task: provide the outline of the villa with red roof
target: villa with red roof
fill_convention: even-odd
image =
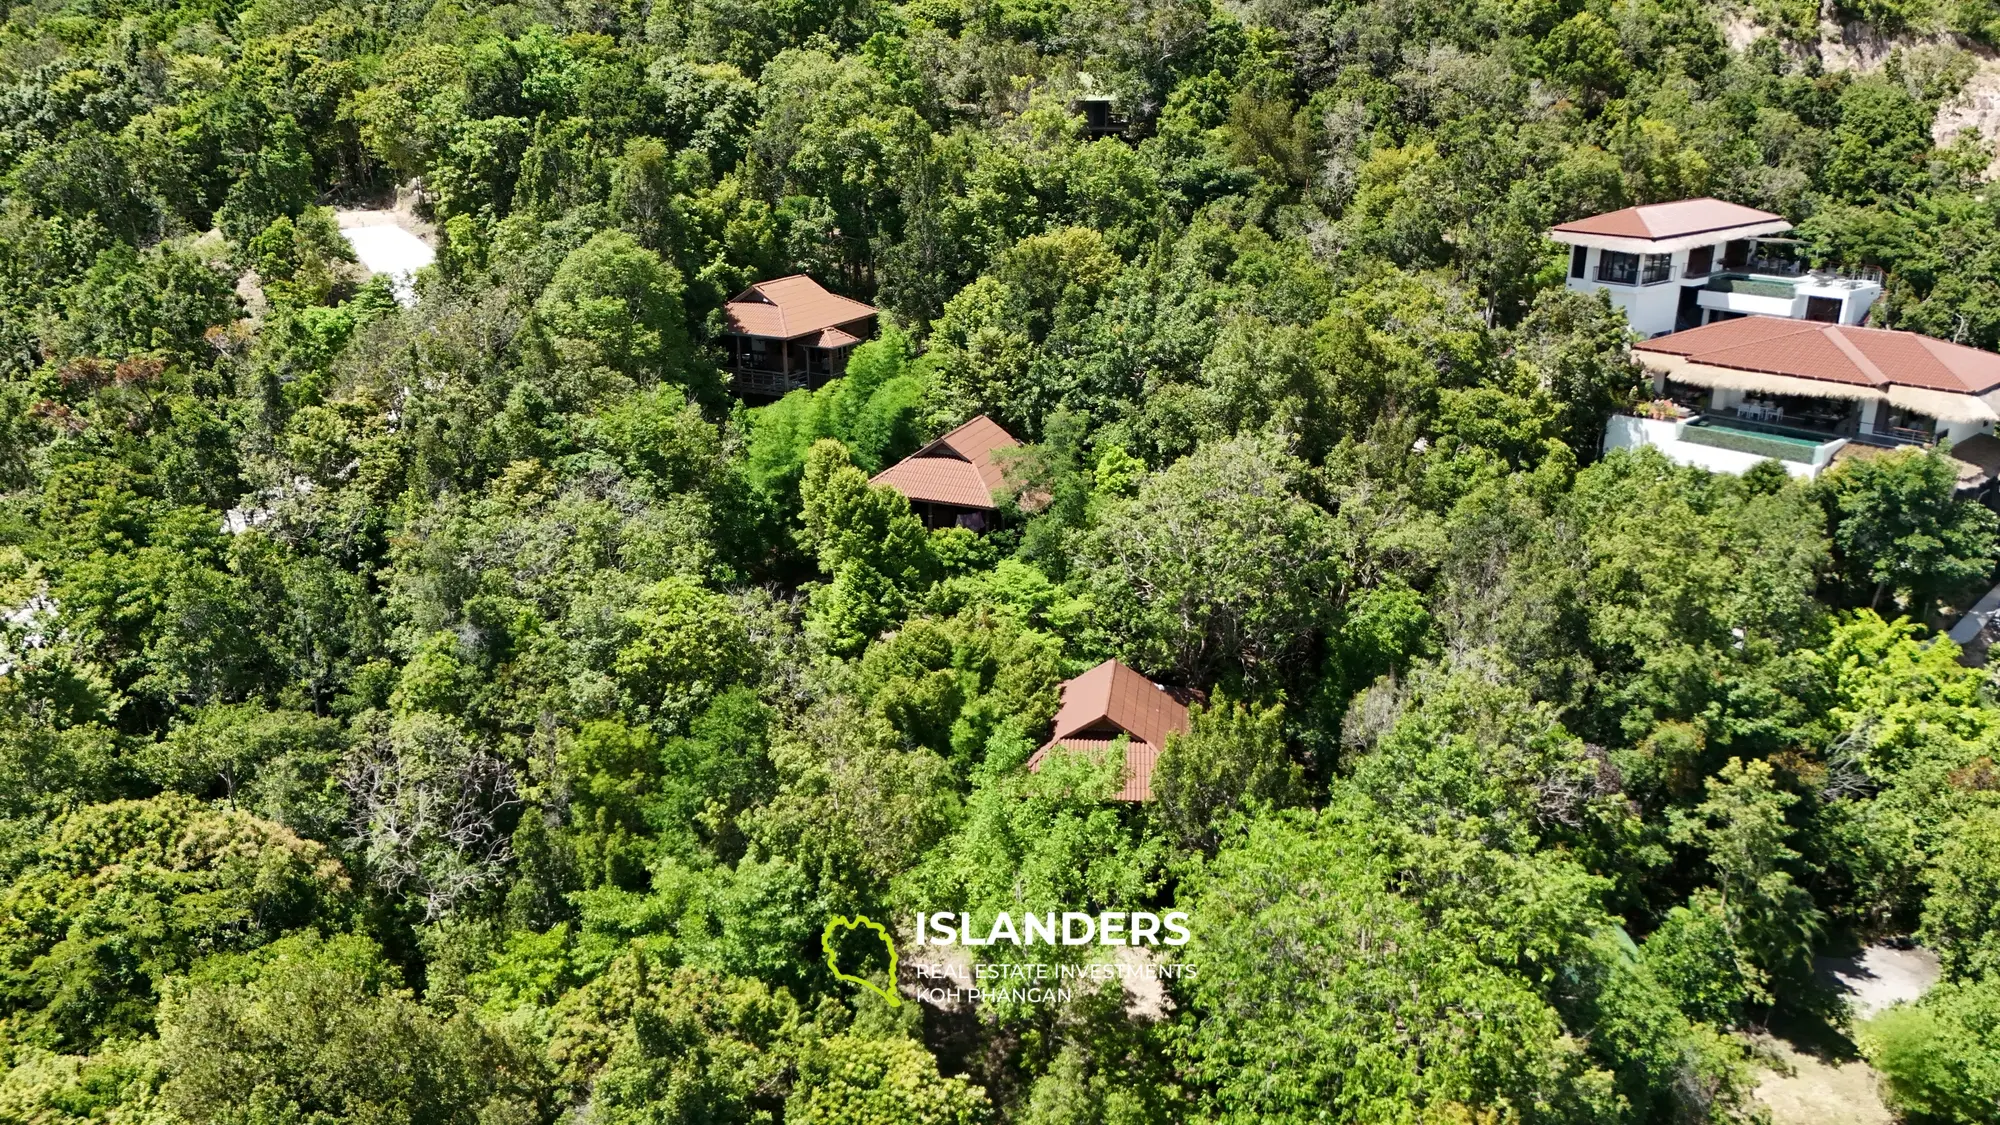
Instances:
[[[1111,799],[1123,801],[1152,801],[1152,778],[1159,755],[1169,734],[1189,730],[1188,708],[1173,693],[1116,660],[1108,660],[1061,685],[1061,703],[1053,725],[1052,737],[1026,762],[1029,771],[1039,771],[1052,753],[1104,754],[1120,736],[1127,738],[1122,781]]]
[[[1764,459],[1778,459],[1794,476],[1813,477],[1844,452],[1946,442],[1972,451],[1994,443],[1990,436],[2000,417],[2000,355],[1910,332],[1751,315],[1639,342],[1632,354],[1651,371],[1658,400],[1645,418],[1614,416],[1607,431],[1606,447],[1652,445],[1677,462],[1737,473]],[[1962,485],[1983,488],[1982,471],[1961,475]]]
[[[1710,198],[1629,207],[1555,226],[1549,237],[1571,247],[1567,285],[1575,291],[1604,291],[1641,337],[1653,337],[1742,316],[1759,315],[1846,325],[1860,325],[1882,290],[1881,274],[1874,270],[1813,270],[1803,261],[1797,241],[1783,236],[1793,228],[1781,215]]]
[[[796,275],[755,283],[723,306],[725,361],[738,395],[779,397],[792,390],[816,388],[843,373],[851,348],[874,334],[877,310],[871,306],[831,293],[807,276]]]
[[[871,483],[894,488],[905,496],[928,528],[961,526],[983,531],[991,525],[995,512],[1010,493],[1001,451],[1018,447],[1020,442],[986,415],[977,416],[873,477]]]

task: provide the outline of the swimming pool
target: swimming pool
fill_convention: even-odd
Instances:
[[[1679,435],[1681,440],[1771,458],[1807,464],[1814,464],[1818,450],[1822,445],[1838,439],[1830,435],[1819,439],[1750,429],[1702,416],[1687,423]]]

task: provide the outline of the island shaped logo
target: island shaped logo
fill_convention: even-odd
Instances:
[[[891,1007],[900,1006],[900,1000],[895,991],[897,964],[897,951],[893,940],[884,927],[863,915],[858,914],[851,917],[836,915],[831,917],[823,931],[821,942],[829,970],[836,979],[858,985],[881,996]],[[841,933],[858,929],[864,927],[873,930],[888,951],[888,974],[891,985],[889,990],[885,991],[864,978],[843,972],[840,968],[836,940]]]

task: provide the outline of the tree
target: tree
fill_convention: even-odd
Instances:
[[[313,202],[312,165],[299,124],[288,117],[279,117],[269,125],[269,133],[248,160],[243,174],[232,186],[216,214],[217,225],[236,247],[248,250],[254,238],[280,217],[296,218]]]
[[[1595,1121],[1616,1115],[1596,1075],[1566,1040],[1557,1014],[1517,978],[1480,962],[1468,947],[1441,936],[1412,905],[1383,890],[1384,871],[1363,841],[1321,824],[1309,813],[1256,820],[1243,839],[1225,848],[1184,887],[1182,901],[1199,928],[1200,972],[1188,990],[1190,1075],[1206,1089],[1205,1108],[1216,1115],[1285,1123],[1318,1120],[1329,1112],[1353,1120],[1387,1120],[1416,1108],[1444,1120],[1471,1119],[1533,1102],[1548,1121]]]
[[[1911,1121],[1972,1125],[1991,1119],[1993,1106],[2000,1097],[2000,982],[1989,976],[1974,981],[1941,983],[1916,1003],[1896,1006],[1860,1026],[1858,1037],[1864,1055],[1886,1078],[1891,1104]]]
[[[1254,709],[1219,692],[1212,706],[1190,706],[1188,732],[1170,732],[1156,764],[1152,783],[1161,816],[1185,847],[1212,849],[1220,838],[1221,821],[1230,813],[1287,801],[1297,793],[1303,780],[1298,766],[1288,760],[1284,743],[1282,705]]]
[[[1832,132],[1830,158],[1823,172],[1827,190],[1834,195],[1861,200],[1893,200],[1904,196],[1923,179],[1925,158],[1932,148],[1929,114],[1906,89],[1885,82],[1864,80],[1850,83],[1839,97],[1839,122]]]
[[[1830,524],[1837,565],[1855,597],[1865,593],[1870,608],[1880,607],[1884,593],[1891,594],[1921,617],[1935,613],[1938,601],[1960,598],[1991,576],[2000,548],[2000,516],[1978,505],[1954,500],[1957,478],[1952,462],[1936,451],[1906,450],[1887,455],[1852,459],[1819,481],[1819,494]]]
[[[1563,441],[1581,454],[1597,449],[1609,414],[1628,404],[1638,391],[1642,374],[1629,353],[1630,330],[1616,313],[1603,289],[1586,295],[1566,288],[1552,288],[1539,293],[1516,335],[1517,354],[1532,370],[1563,409]]]
[[[159,352],[189,362],[208,351],[203,338],[211,327],[229,323],[239,312],[228,278],[189,247],[169,241],[140,254],[120,244],[100,253],[65,301],[65,317],[51,342],[66,356],[99,356],[117,360],[136,353]]]
[[[258,704],[220,704],[193,710],[162,739],[141,754],[144,770],[154,783],[198,797],[233,797],[256,813],[312,838],[329,840],[346,817],[345,801],[336,780],[344,742],[338,722],[293,711],[268,711]]]
[[[1787,843],[1790,832],[1784,813],[1798,798],[1776,788],[1769,763],[1731,758],[1719,773],[1706,781],[1706,799],[1691,812],[1671,811],[1671,837],[1677,843],[1702,849],[1715,876],[1715,887],[1696,892],[1690,908],[1713,913],[1730,941],[1748,994],[1767,1003],[1774,998],[1768,984],[1775,979],[1798,979],[1809,973],[1813,942],[1819,931],[1821,915],[1807,890],[1796,885],[1787,867],[1800,857]]]
[[[419,1120],[461,1125],[498,1120],[535,1120],[545,1112],[546,1082],[532,1056],[468,1012],[438,1014],[415,1000],[371,941],[353,935],[324,939],[304,933],[252,953],[213,958],[171,984],[161,1004],[160,1058],[166,1077],[160,1099],[175,1121],[244,1124],[274,1120],[311,1120],[337,1125]]]
[[[630,713],[657,721],[663,728],[674,729],[698,712],[710,698],[750,675],[754,670],[741,619],[728,599],[678,577],[651,585],[640,594],[637,604],[620,615],[633,637],[617,654],[614,669],[625,688]]]
[[[643,386],[662,381],[693,384],[690,344],[682,300],[683,283],[678,271],[624,231],[603,231],[566,256],[536,303],[563,360],[579,369],[606,368]]]
[[[21,1042],[85,1052],[104,1039],[150,1031],[157,991],[167,977],[187,970],[206,953],[257,948],[297,929],[346,927],[357,907],[347,873],[326,849],[245,813],[205,806],[182,795],[168,795],[146,801],[124,801],[78,809],[56,820],[25,854],[23,866],[0,891],[0,958],[16,973],[3,1000]]]
[[[509,842],[500,818],[518,802],[513,770],[509,764],[483,751],[452,722],[432,712],[418,711],[392,719],[378,713],[359,726],[356,745],[341,778],[351,804],[348,842],[362,867],[375,882],[420,904],[425,921],[440,919],[498,882]]]
[[[1979,806],[1942,829],[1940,845],[1926,874],[1930,889],[1923,902],[1921,936],[1926,946],[1938,952],[1947,976],[1962,979],[1978,977],[2000,979],[2000,809]]]
[[[929,537],[904,496],[890,487],[871,485],[866,475],[852,465],[845,447],[832,439],[821,439],[810,447],[800,485],[802,529],[798,533],[799,544],[814,555],[822,573],[832,576],[832,582],[814,590],[809,628],[836,652],[851,654],[903,616],[909,597],[925,588],[937,564]]]
[[[785,1122],[789,1125],[971,1125],[989,1120],[989,1104],[984,1094],[961,1076],[946,1079],[938,1074],[936,1062],[921,1046],[906,1039],[869,1039],[845,1034],[824,1040],[802,1058],[798,1085],[786,1104]]]
[[[1241,674],[1258,683],[1276,682],[1325,621],[1330,596],[1339,579],[1332,521],[1325,512],[1295,492],[1304,467],[1268,438],[1248,437],[1209,445],[1142,483],[1136,496],[1110,506],[1082,548],[1087,587],[1105,615],[1097,625],[1107,646],[1138,667],[1169,669],[1188,682],[1220,674]]]
[[[800,1012],[788,993],[710,970],[662,966],[637,953],[626,953],[587,986],[569,992],[554,1008],[553,1056],[564,1061],[559,1076],[579,1103],[587,1099],[596,1114],[616,1125],[664,1125],[668,1122],[699,1121],[730,1125],[776,1119],[781,1107],[782,1081],[800,1031]]]
[[[1616,31],[1594,12],[1583,11],[1553,28],[1539,47],[1541,64],[1550,78],[1562,85],[1581,89],[1586,95],[1601,98],[1615,95],[1622,89],[1628,73],[1628,64],[1620,48]]]
[[[918,421],[925,383],[911,367],[911,340],[893,327],[853,349],[844,374],[816,390],[793,391],[776,403],[753,412],[747,463],[752,480],[773,499],[786,506],[793,500],[811,446],[823,437],[839,440],[859,468],[872,473],[914,451],[921,443]]]

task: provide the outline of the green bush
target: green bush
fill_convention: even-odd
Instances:
[[[1996,1104],[2000,1106],[2000,981],[1984,978],[1974,982],[1941,984],[1917,1004],[1897,1006],[1862,1025],[1858,1039],[1866,1057],[1886,1078],[1892,1102],[1908,1121],[1922,1125],[1979,1125],[1993,1121]]]

